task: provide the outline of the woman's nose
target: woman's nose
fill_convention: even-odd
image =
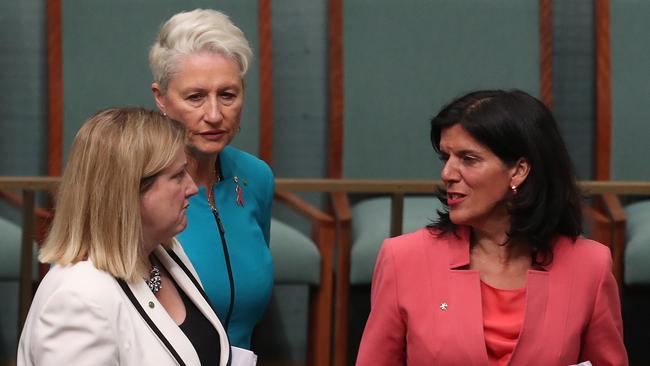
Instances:
[[[209,122],[218,122],[222,119],[222,115],[220,110],[220,106],[216,97],[212,98],[209,98],[205,106],[205,120]]]
[[[186,193],[186,197],[190,197],[198,193],[198,188],[195,183],[191,176],[188,174],[186,174],[186,179],[188,180],[187,184]]]
[[[454,161],[452,157],[451,157],[445,161],[441,171],[441,178],[445,183],[455,181],[459,180],[458,179],[458,172]]]

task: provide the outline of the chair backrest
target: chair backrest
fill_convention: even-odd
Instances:
[[[611,84],[611,156],[602,158],[609,158],[611,163],[609,178],[613,180],[650,180],[650,168],[646,159],[650,154],[650,144],[648,140],[650,133],[650,110],[647,106],[650,101],[650,34],[650,24],[648,20],[650,13],[650,2],[642,0],[610,0]],[[597,69],[602,72],[602,68]]]
[[[466,0],[458,1],[412,1],[405,3],[388,0],[364,1],[344,1],[342,34],[343,52],[343,128],[330,137],[331,151],[337,151],[335,144],[342,144],[342,156],[330,156],[330,160],[342,159],[338,169],[330,164],[329,175],[333,177],[385,179],[438,179],[440,164],[434,154],[429,139],[429,121],[445,103],[469,91],[480,89],[521,89],[536,96],[540,96],[541,21],[540,0],[498,1]]]
[[[61,14],[63,109],[63,151],[65,156],[81,124],[94,113],[103,108],[131,105],[138,105],[156,109],[150,89],[152,77],[148,67],[148,51],[164,21],[177,12],[201,8],[215,8],[214,2],[205,0],[177,1],[165,1],[145,0],[141,1],[119,0],[107,2],[98,0],[77,1],[61,0]],[[260,81],[257,59],[246,75],[246,105],[242,118],[245,133],[238,135],[232,144],[256,155],[259,153]],[[258,20],[258,2],[253,0],[218,3],[218,9],[224,11],[245,34],[257,58],[259,53]]]

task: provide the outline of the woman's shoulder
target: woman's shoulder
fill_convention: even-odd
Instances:
[[[89,261],[82,261],[69,265],[56,265],[52,267],[39,286],[39,290],[45,297],[74,297],[75,299],[95,305],[101,305],[115,303],[116,298],[115,292],[118,288],[118,284],[113,276],[106,272],[98,269]]]
[[[553,252],[553,260],[552,267],[556,266],[574,271],[579,271],[585,276],[592,274],[600,278],[605,271],[611,271],[612,260],[610,248],[605,245],[596,241],[580,236],[575,239],[563,236],[558,238],[555,244]]]
[[[434,250],[438,252],[447,250],[450,244],[454,244],[462,240],[462,236],[457,236],[452,233],[441,233],[438,229],[422,228],[416,231],[391,238],[386,239],[382,246],[391,251],[403,255],[419,254],[422,250]]]
[[[611,251],[607,246],[599,242],[580,236],[575,239],[575,240],[569,237],[563,236],[558,238],[554,250],[554,256],[570,256],[570,257],[587,259],[590,261],[607,262],[611,261]]]
[[[245,175],[268,176],[272,177],[272,170],[266,162],[251,154],[229,145],[225,147],[223,151],[220,154],[220,162],[222,165],[222,169],[227,170],[236,175]]]

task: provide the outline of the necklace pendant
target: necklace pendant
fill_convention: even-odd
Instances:
[[[148,286],[153,293],[155,294],[160,291],[162,287],[162,283],[159,269],[156,265],[152,265],[152,267],[150,273],[150,278],[146,281]]]

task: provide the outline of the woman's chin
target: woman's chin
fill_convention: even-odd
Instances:
[[[192,141],[190,148],[193,154],[198,155],[204,155],[208,156],[217,155],[222,152],[224,148],[228,145],[230,141],[222,140],[224,141]]]

